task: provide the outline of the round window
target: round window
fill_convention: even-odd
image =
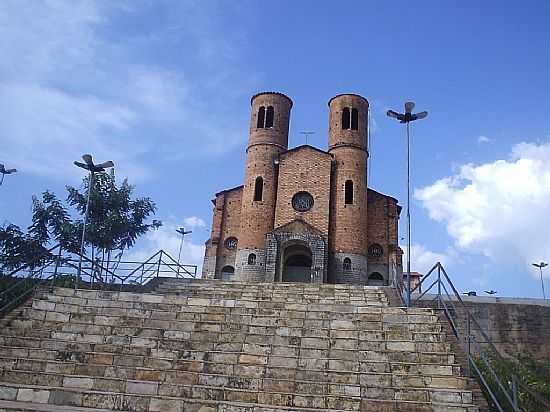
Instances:
[[[305,212],[309,210],[313,207],[314,201],[312,195],[307,192],[298,192],[293,196],[292,201],[292,206],[296,211],[301,212]]]
[[[230,237],[225,240],[225,246],[228,250],[232,250],[236,249],[237,245],[237,238],[233,237]]]

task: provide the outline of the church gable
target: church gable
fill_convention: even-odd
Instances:
[[[282,226],[278,227],[273,231],[276,233],[299,233],[310,232],[310,233],[322,235],[322,232],[311,225],[299,219],[296,219]]]
[[[296,220],[300,220],[318,229],[324,237],[328,239],[328,232],[329,224],[328,217],[330,194],[332,156],[324,151],[308,146],[301,146],[281,154],[279,158],[279,169],[276,210],[274,227],[279,227]]]

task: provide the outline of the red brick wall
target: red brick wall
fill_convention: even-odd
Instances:
[[[348,253],[359,255],[366,255],[367,243],[367,190],[366,186],[367,174],[367,151],[366,142],[368,119],[368,102],[362,97],[355,95],[339,95],[330,100],[329,105],[330,110],[329,119],[329,152],[335,157],[335,164],[331,190],[332,194],[329,247],[332,251]],[[342,112],[345,107],[358,109],[358,130],[342,130]],[[345,183],[348,179],[353,182],[353,204],[345,204]]]
[[[274,159],[287,148],[290,111],[292,103],[288,97],[277,93],[265,93],[254,96],[252,101],[249,144],[247,150],[244,187],[242,196],[241,227],[240,231],[239,248],[265,248],[265,235],[272,230],[275,218],[275,207],[277,191],[277,167],[274,163]],[[257,128],[257,114],[260,106],[274,106],[274,126],[270,128]],[[259,176],[263,178],[263,194],[262,201],[254,201],[255,180]]]
[[[222,218],[222,224],[220,232],[220,240],[218,248],[218,257],[216,271],[218,274],[225,265],[230,265],[234,267],[235,255],[237,249],[230,250],[225,247],[225,242],[228,237],[235,237],[240,241],[241,207],[242,187],[237,189],[229,191],[225,193],[225,200]]]
[[[307,146],[303,146],[292,151],[282,154],[280,158],[277,202],[275,218],[275,227],[279,227],[297,218],[301,219],[321,231],[326,238],[328,238],[329,210],[330,192],[331,167],[332,156]],[[306,191],[314,197],[314,204],[312,209],[306,212],[297,212],[292,206],[292,196],[299,191]]]

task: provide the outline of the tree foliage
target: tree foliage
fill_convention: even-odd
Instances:
[[[31,269],[39,266],[52,256],[46,252],[48,248],[58,243],[66,250],[74,253],[79,252],[87,199],[89,180],[85,178],[80,188],[67,186],[68,197],[65,204],[49,191],[43,192],[41,198],[32,196],[32,222],[25,234],[17,225],[10,224],[0,227],[0,266],[4,271],[16,268],[27,263]],[[85,249],[91,256],[102,254],[99,260],[103,263],[107,258],[107,266],[112,252],[116,252],[119,260],[124,251],[132,247],[140,236],[161,226],[161,222],[157,220],[148,220],[156,211],[156,204],[148,197],[132,198],[134,187],[125,179],[119,187],[116,183],[114,173],[95,173],[90,195],[90,202],[85,237]]]
[[[486,358],[502,384],[506,386],[510,392],[512,387],[511,376],[512,372],[518,378],[532,391],[536,393],[550,404],[550,364],[537,361],[530,355],[525,353],[518,355],[517,359],[511,358],[503,358],[492,356],[486,354]],[[475,363],[481,371],[488,384],[504,411],[514,411],[509,401],[494,377],[490,372],[486,364],[479,358]],[[521,410],[532,412],[547,412],[548,410],[540,401],[521,385],[518,385],[518,402]],[[494,403],[485,387],[479,382],[492,411],[499,411]]]

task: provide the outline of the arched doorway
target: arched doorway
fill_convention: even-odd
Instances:
[[[383,276],[378,272],[374,272],[369,275],[367,284],[370,286],[384,286],[385,282]]]
[[[224,266],[221,271],[221,280],[227,281],[233,279],[234,272],[234,268],[233,267],[228,265],[229,266]]]
[[[308,283],[311,282],[312,252],[308,247],[302,244],[295,244],[287,247],[284,251],[283,258],[284,258],[283,262],[282,279],[283,282],[304,282]]]

